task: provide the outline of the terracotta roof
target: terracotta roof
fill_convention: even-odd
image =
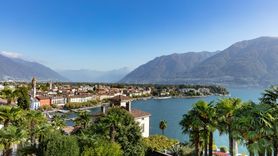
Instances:
[[[115,97],[111,98],[111,100],[118,101],[127,101],[132,99],[127,96],[119,95],[117,96],[113,96]]]
[[[38,96],[36,97],[39,101],[40,100],[50,99],[50,97],[44,96]]]
[[[131,113],[134,118],[144,117],[147,116],[151,116],[151,114],[147,112],[142,111],[137,109],[133,109],[132,108]]]

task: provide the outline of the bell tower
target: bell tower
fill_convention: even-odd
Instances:
[[[35,77],[33,77],[32,82],[32,97],[35,98],[36,96],[36,83],[37,81]]]

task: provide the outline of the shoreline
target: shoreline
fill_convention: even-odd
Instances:
[[[159,100],[172,99],[170,98],[176,99],[174,98],[190,99],[199,98],[203,98],[211,96],[220,96],[222,97],[229,96],[231,95],[211,94],[213,95],[196,96],[170,96],[162,97],[154,96],[144,97],[132,98],[131,100],[133,101],[148,100],[152,99]],[[57,109],[46,111],[42,111],[45,113],[52,113],[59,112],[64,113],[73,112],[77,112],[81,110],[86,110],[96,108],[102,107],[100,106],[105,105],[109,105],[109,103],[101,103],[99,104],[98,104],[94,106],[87,107],[83,107],[72,109],[59,109],[55,108]]]
[[[226,97],[231,95],[229,94],[225,95],[221,94],[211,94],[213,95],[209,95],[195,96],[181,96],[183,95],[179,96],[168,96],[164,97],[154,96],[145,97],[133,98],[132,101],[144,100],[155,99],[159,99],[163,100],[163,99],[178,98],[182,98],[186,99],[195,98],[202,98],[211,96],[215,96]]]

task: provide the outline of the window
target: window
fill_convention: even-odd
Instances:
[[[143,123],[141,126],[142,133],[143,132],[144,132],[145,127]]]

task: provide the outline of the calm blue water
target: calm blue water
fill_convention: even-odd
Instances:
[[[157,134],[161,134],[161,130],[159,128],[159,122],[162,120],[167,120],[168,126],[164,133],[169,137],[175,138],[181,141],[181,142],[188,141],[188,136],[182,134],[181,129],[179,125],[180,120],[182,119],[182,115],[186,113],[191,109],[193,104],[199,100],[204,100],[208,102],[215,100],[215,101],[222,97],[214,96],[210,96],[210,97],[186,99],[182,98],[162,99],[154,99],[134,101],[132,104],[132,108],[137,108],[152,114],[150,121],[150,134],[152,135]],[[259,102],[258,98],[260,98],[262,93],[264,89],[244,89],[230,89],[229,91],[232,97],[236,97],[240,98],[245,101],[251,100],[255,102]],[[228,137],[225,135],[220,136],[218,132],[215,132],[214,136],[216,144],[218,147],[223,145],[228,147]],[[246,147],[239,146],[239,152],[247,153]]]

